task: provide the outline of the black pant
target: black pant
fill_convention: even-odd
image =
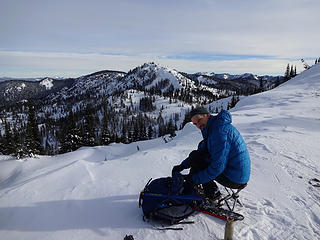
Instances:
[[[207,162],[206,163],[205,158],[209,156],[209,153],[202,153],[196,150],[193,150],[189,155],[191,169],[189,174],[194,174],[198,172],[207,168],[207,167],[211,164]],[[207,183],[202,184],[205,190],[206,192],[206,190],[210,192],[214,192],[219,189],[218,188],[217,184],[214,182],[216,181],[220,184],[224,186],[229,188],[236,189],[242,188],[247,184],[241,184],[230,181],[228,178],[221,173],[221,174]]]

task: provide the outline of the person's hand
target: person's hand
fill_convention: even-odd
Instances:
[[[172,171],[172,175],[173,177],[174,173],[179,172],[179,173],[185,169],[181,164],[179,165],[177,165],[173,167]]]

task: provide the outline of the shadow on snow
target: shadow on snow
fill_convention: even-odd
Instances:
[[[99,233],[101,228],[148,228],[149,226],[142,219],[142,211],[138,207],[138,195],[125,195],[123,196],[117,196],[88,200],[62,200],[42,202],[36,202],[33,206],[13,207],[8,207],[0,208],[0,229],[10,231],[56,231],[78,229],[76,230],[89,229]]]

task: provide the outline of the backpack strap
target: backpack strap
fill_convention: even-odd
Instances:
[[[150,183],[152,179],[151,177],[143,189],[140,193],[139,198],[139,208],[141,208],[142,199],[144,194],[145,190]]]

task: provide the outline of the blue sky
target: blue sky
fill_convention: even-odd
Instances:
[[[225,0],[114,0],[93,0],[89,1],[79,0],[30,0],[26,1],[12,0],[0,0],[0,76],[17,77],[61,76],[66,77],[75,77],[105,69],[127,71],[146,62],[154,62],[180,71],[193,72],[203,71],[220,73],[225,72],[239,74],[249,72],[256,74],[283,74],[288,63],[297,65],[298,70],[302,70],[301,58],[305,58],[311,65],[320,55],[320,37],[319,24],[320,1],[316,0]]]

